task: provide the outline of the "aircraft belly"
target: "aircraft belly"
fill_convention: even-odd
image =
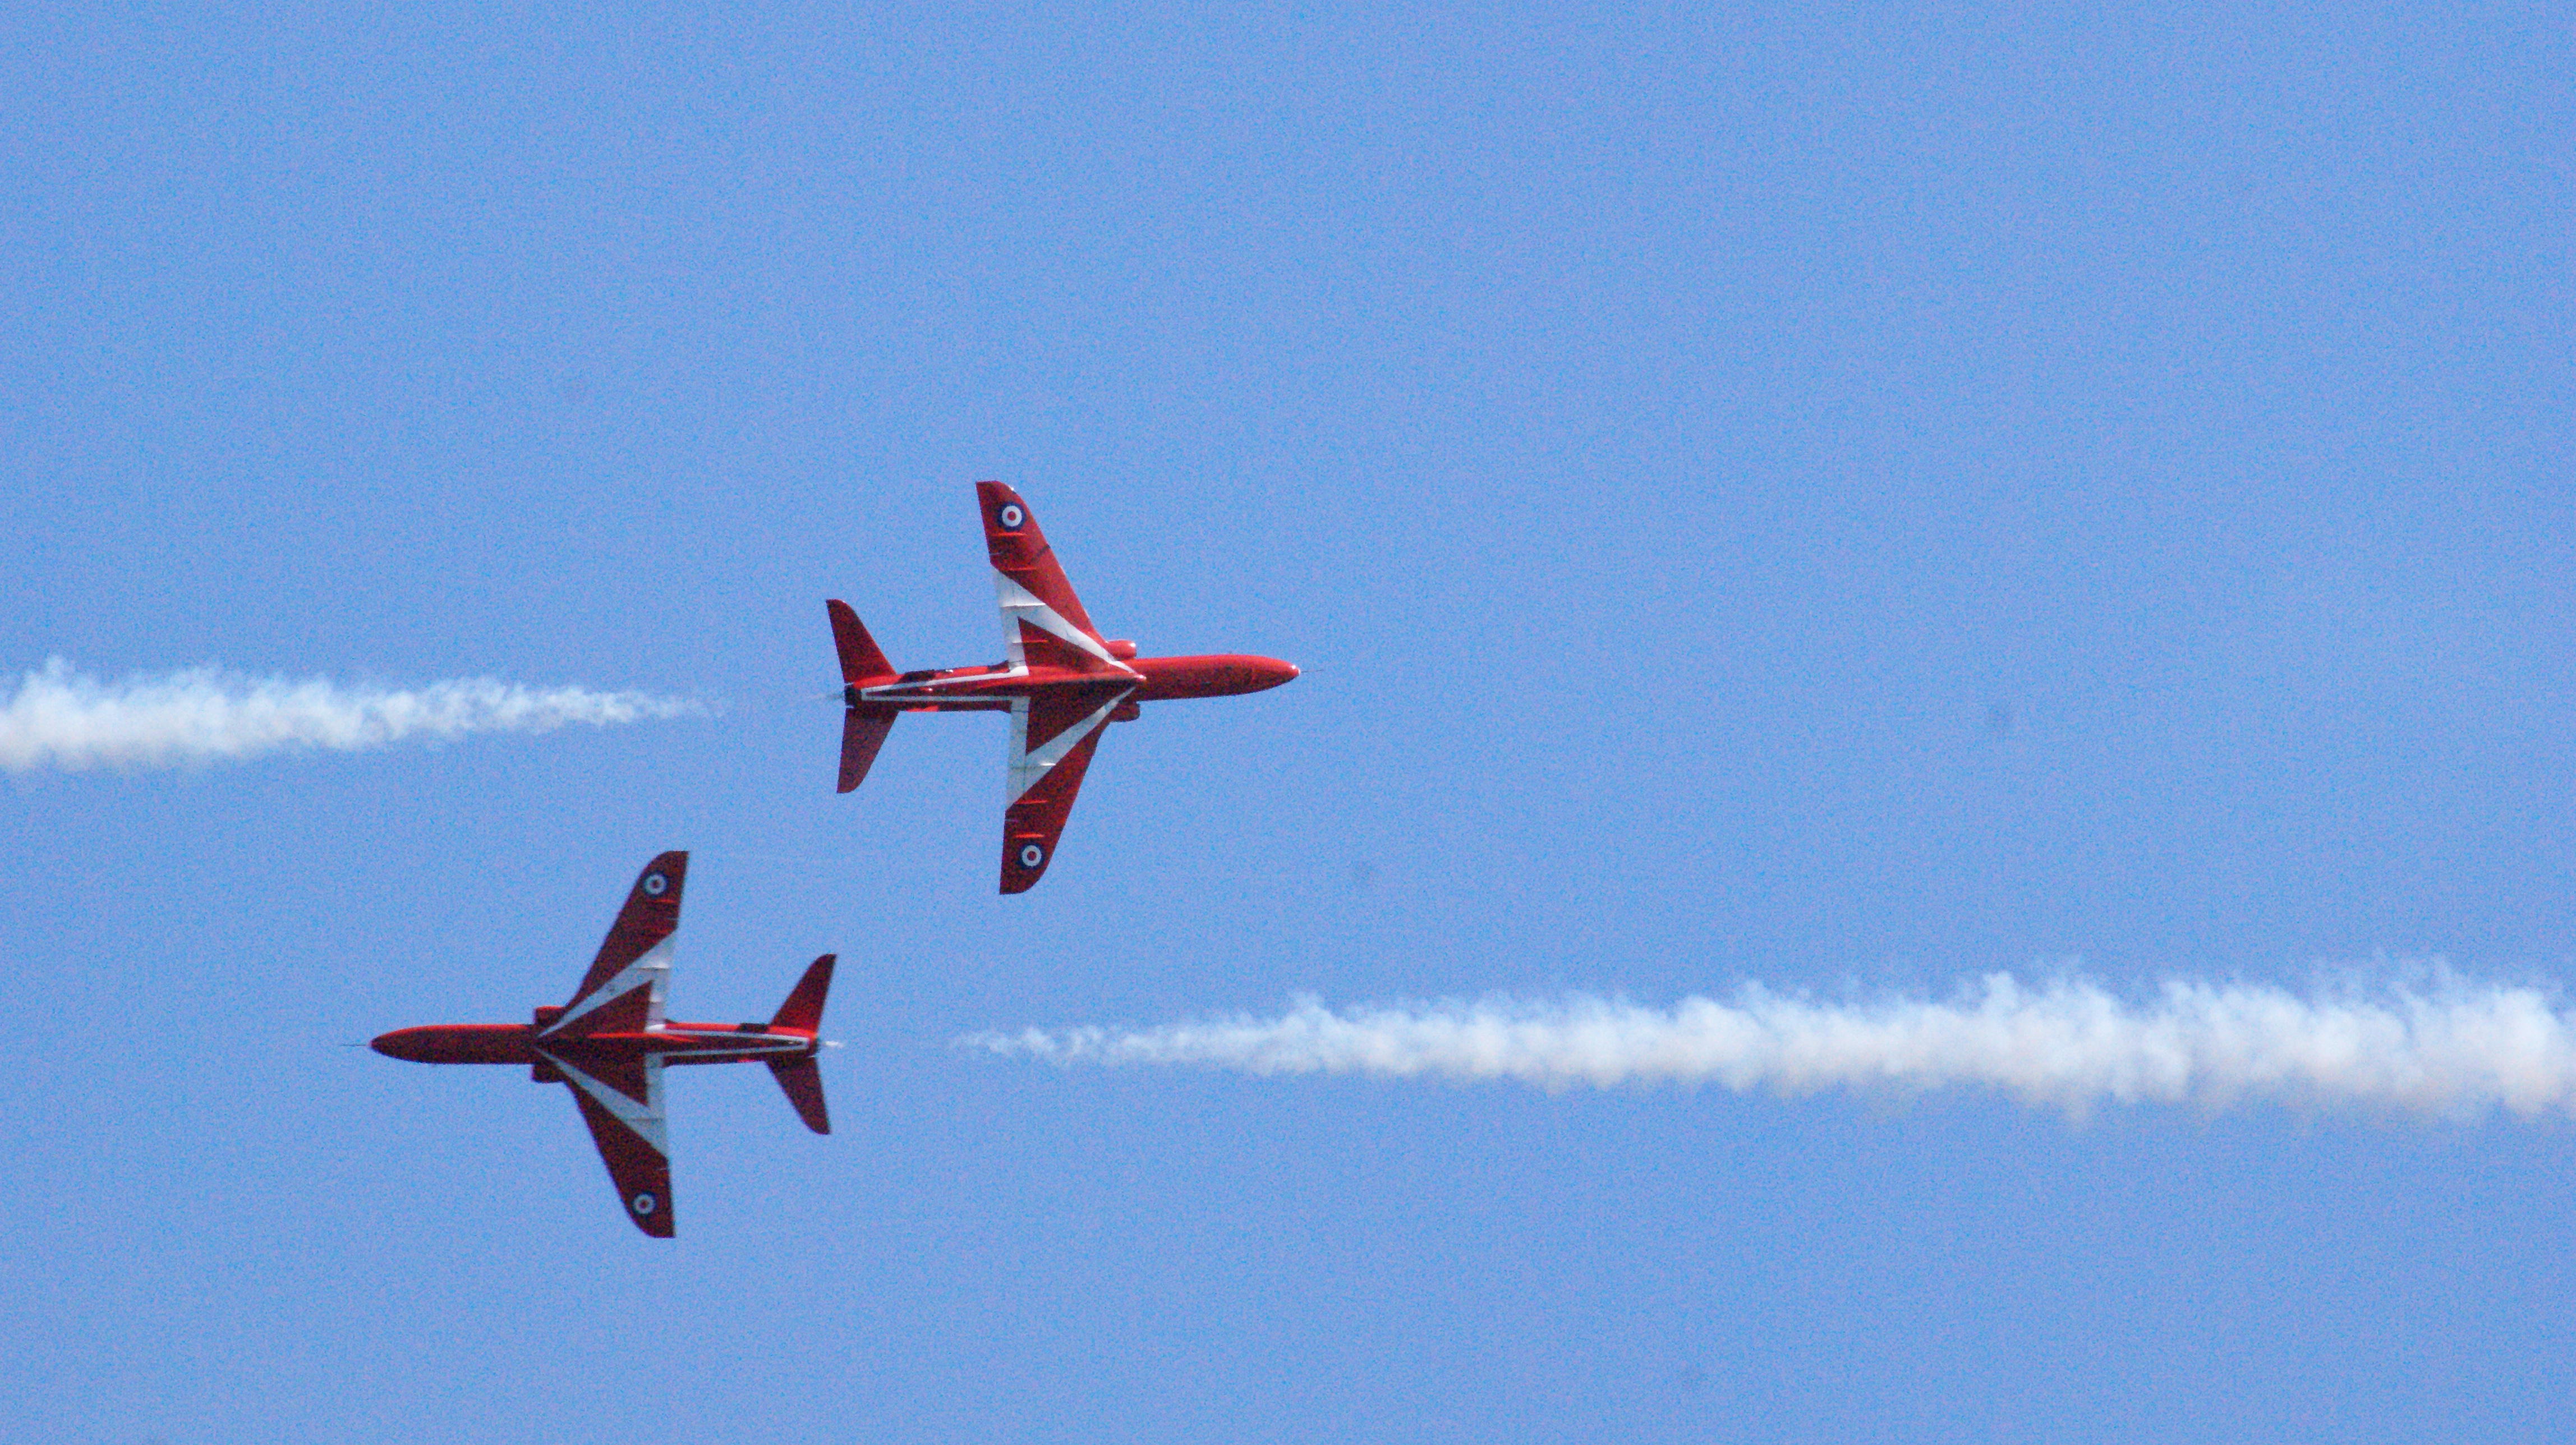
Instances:
[[[711,1030],[693,1037],[676,1030],[655,1041],[652,1048],[668,1065],[764,1061],[810,1054],[816,1047],[811,1039],[787,1035],[749,1035]]]
[[[713,1048],[663,1052],[660,1056],[668,1066],[682,1065],[762,1061],[805,1056],[812,1046],[803,1040],[769,1047],[726,1046]]]

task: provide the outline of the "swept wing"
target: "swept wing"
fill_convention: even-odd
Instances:
[[[1026,891],[1040,879],[1052,857],[1099,740],[1115,709],[1134,688],[1124,680],[1104,680],[1101,684],[1051,690],[1013,705],[1012,748],[1000,891],[1007,895]]]
[[[684,850],[661,853],[640,873],[591,966],[561,1015],[538,1034],[540,1048],[546,1040],[566,1040],[603,1032],[629,1032],[661,1026],[671,957],[671,937],[677,928],[688,857]]]
[[[663,1061],[657,1054],[634,1058],[572,1058],[540,1048],[539,1052],[563,1074],[610,1175],[626,1214],[644,1234],[667,1239],[675,1233],[664,1104]]]
[[[1015,490],[999,482],[978,482],[977,492],[996,582],[1008,659],[1014,667],[1051,667],[1134,677],[1133,672],[1117,659],[1088,616],[1027,505]]]

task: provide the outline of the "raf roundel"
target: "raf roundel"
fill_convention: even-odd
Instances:
[[[669,885],[666,877],[660,872],[647,874],[642,883],[643,891],[650,896],[659,897],[667,891]],[[639,1196],[649,1201],[650,1196]]]
[[[1045,850],[1035,842],[1024,846],[1018,853],[1019,863],[1025,868],[1036,868],[1045,860]]]
[[[640,1217],[651,1215],[658,1206],[658,1200],[651,1192],[640,1192],[633,1197],[631,1204],[634,1213]]]
[[[1004,528],[1016,528],[1022,525],[1025,520],[1025,511],[1017,504],[1007,504],[1000,510],[999,519]]]

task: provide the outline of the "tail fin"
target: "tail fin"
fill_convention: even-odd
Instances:
[[[836,598],[826,602],[845,685],[854,686],[894,678],[897,674],[849,606]]]
[[[821,1135],[831,1132],[820,1074],[811,1054],[790,1060],[771,1061],[770,1068],[792,1108],[809,1129]],[[829,954],[816,958],[772,1019],[770,1027],[811,1033],[819,1028],[836,959]]]

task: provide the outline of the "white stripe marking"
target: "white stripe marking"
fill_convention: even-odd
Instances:
[[[1011,794],[1009,801],[1015,803],[1062,761],[1079,744],[1106,723],[1109,713],[1135,689],[1122,689],[1082,721],[1065,729],[1034,752],[1027,749],[1029,702],[1017,701],[1012,708],[1012,738],[1013,758],[1010,769]]]
[[[1140,675],[1110,654],[1104,643],[1074,624],[1007,575],[996,570],[997,593],[1011,662],[1024,670],[1026,663],[1021,628],[1023,622],[1070,644],[1105,664],[1108,670],[1133,677]]]
[[[645,1028],[654,1031],[663,1027],[665,991],[670,968],[674,935],[668,935],[568,1010],[538,1036],[547,1037],[557,1036],[578,1020],[625,997],[639,987],[649,987]]]
[[[564,1074],[566,1078],[667,1160],[669,1156],[663,1107],[662,1059],[649,1055],[642,1061],[648,1098],[640,1104],[615,1087],[570,1064],[557,1055],[541,1049],[536,1051]]]

